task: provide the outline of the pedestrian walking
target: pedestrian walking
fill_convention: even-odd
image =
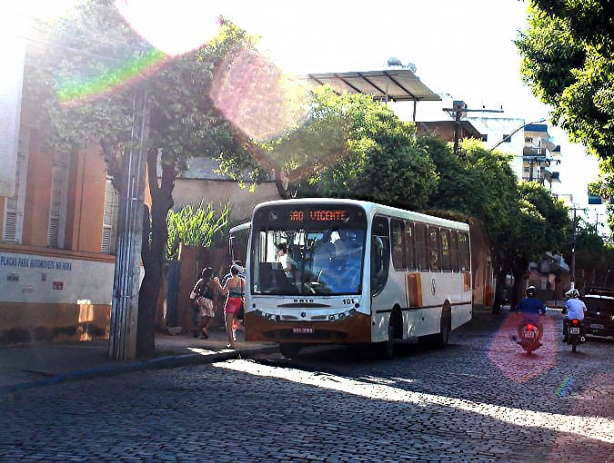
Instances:
[[[239,266],[233,264],[230,269],[231,277],[226,282],[222,289],[223,294],[227,295],[227,297],[224,309],[225,317],[225,323],[228,340],[227,348],[235,348],[235,344],[236,336],[234,327],[234,323],[236,316],[240,310],[243,302],[245,284],[243,279],[239,277],[240,270]]]
[[[200,334],[201,339],[208,339],[209,336],[208,331],[210,325],[215,317],[214,304],[215,293],[222,290],[218,277],[213,277],[213,268],[207,267],[201,271],[201,277],[195,285],[190,295],[195,316],[194,331],[193,336],[196,337]]]

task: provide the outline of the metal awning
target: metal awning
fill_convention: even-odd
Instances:
[[[359,93],[370,95],[377,100],[401,102],[402,101],[441,101],[440,96],[432,91],[421,82],[419,78],[410,69],[391,69],[377,71],[330,73],[307,74],[308,80],[315,84],[323,85],[328,84],[338,92]]]

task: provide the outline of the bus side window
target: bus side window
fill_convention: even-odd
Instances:
[[[429,226],[429,246],[430,268],[431,271],[441,271],[441,252],[439,236],[439,227]]]
[[[387,217],[374,217],[372,229],[371,246],[371,294],[376,295],[382,291],[386,283],[388,277],[390,254],[389,232],[388,221]]]
[[[469,238],[467,232],[460,232],[459,235],[459,248],[461,268],[462,271],[470,271],[470,257]]]
[[[440,237],[441,239],[441,252],[442,260],[441,262],[442,270],[448,272],[452,270],[451,263],[450,235],[450,231],[442,229]]]
[[[405,225],[404,221],[397,219],[391,219],[391,234],[392,256],[392,262],[395,270],[406,270],[405,255]]]
[[[414,226],[413,222],[407,222],[406,225],[406,262],[406,268],[413,270],[417,269],[416,262],[415,237]]]
[[[430,269],[428,265],[427,244],[427,229],[425,224],[415,223],[415,245],[417,264],[417,269],[423,271]]]
[[[450,247],[451,269],[456,272],[459,271],[459,261],[458,238],[458,232],[453,230],[451,233]]]

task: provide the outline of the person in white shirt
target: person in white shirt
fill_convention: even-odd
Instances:
[[[568,338],[568,329],[570,322],[570,320],[575,319],[582,321],[584,318],[584,314],[587,309],[583,301],[579,299],[579,291],[573,288],[564,295],[569,298],[564,305],[562,313],[566,316],[563,321],[563,342],[567,342]]]
[[[296,267],[296,264],[292,257],[287,254],[287,243],[279,243],[277,246],[277,253],[278,261],[281,265],[283,270],[288,278],[293,282],[293,272]]]

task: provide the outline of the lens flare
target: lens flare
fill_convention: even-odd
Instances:
[[[531,355],[526,355],[520,346],[511,341],[511,336],[516,334],[516,330],[521,318],[514,316],[508,316],[494,337],[488,353],[489,360],[509,379],[520,383],[524,383],[545,373],[556,365],[557,352],[556,345],[556,328],[553,319],[548,317],[543,318],[543,326],[544,330],[541,347]]]
[[[309,90],[293,77],[282,73],[279,67],[256,51],[242,48],[233,51],[216,73],[210,94],[212,100],[216,106],[226,117],[251,138],[260,141],[268,141],[299,126],[308,114],[306,103]]]
[[[613,417],[614,407],[612,400],[614,393],[614,374],[599,374],[592,377],[590,381],[575,389],[572,397],[567,401],[569,405],[567,409],[562,410],[570,422],[580,416],[591,417],[598,428],[604,430],[608,428],[605,422]],[[586,455],[585,461],[614,462],[614,447],[611,442],[606,442],[595,439],[593,435],[579,436],[572,432],[558,432],[554,441],[549,457],[546,461],[552,462],[561,460],[560,456],[569,454]],[[564,381],[559,389],[559,394],[562,398],[569,393],[575,379],[569,375]],[[609,430],[609,435],[614,435],[613,431]]]
[[[127,84],[137,77],[151,72],[155,69],[167,59],[167,55],[161,51],[153,49],[146,54],[127,63],[102,74],[88,79],[76,79],[69,82],[59,83],[57,86],[57,93],[60,104],[64,106],[69,106],[78,105],[92,100],[96,98],[109,93]]]
[[[212,0],[205,1],[199,0],[116,0],[115,5],[121,14],[131,27],[154,47],[171,56],[176,56],[198,48],[209,41],[219,30],[223,2]]]
[[[564,397],[569,391],[573,385],[574,381],[574,379],[570,376],[568,376],[561,385],[558,390],[557,393],[560,397]]]

